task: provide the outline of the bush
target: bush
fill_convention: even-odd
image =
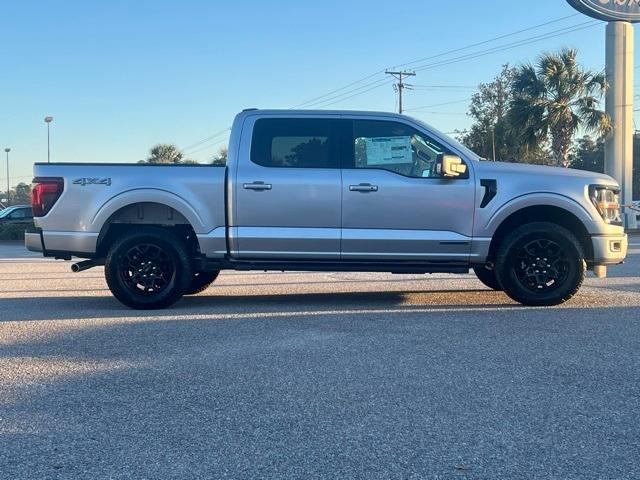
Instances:
[[[25,232],[29,226],[28,224],[9,224],[7,225],[0,225],[0,240],[24,240]]]

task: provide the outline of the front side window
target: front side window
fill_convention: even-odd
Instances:
[[[296,168],[338,168],[338,159],[333,146],[332,123],[331,119],[261,119],[255,122],[252,141],[251,154],[252,162],[265,167]]]
[[[381,121],[364,121],[355,120],[354,125],[354,150],[355,168],[364,169],[385,169],[404,176],[418,178],[439,178],[436,172],[436,164],[441,155],[450,153],[445,147],[409,126],[397,122]]]

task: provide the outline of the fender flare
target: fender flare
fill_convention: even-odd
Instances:
[[[108,221],[116,212],[125,207],[139,203],[155,203],[165,205],[174,209],[186,218],[196,233],[205,233],[206,228],[199,214],[187,201],[175,194],[166,190],[145,188],[143,189],[134,189],[122,192],[108,200],[95,214],[91,222],[90,231],[102,232],[106,226]]]
[[[574,215],[584,226],[589,233],[596,233],[593,228],[595,220],[592,214],[582,205],[571,198],[559,194],[547,192],[538,192],[536,193],[530,193],[517,197],[502,205],[494,212],[487,222],[482,228],[485,232],[495,232],[506,219],[513,214],[530,207],[554,207],[562,209]]]

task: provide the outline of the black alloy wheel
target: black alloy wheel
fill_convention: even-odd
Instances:
[[[551,306],[566,302],[576,294],[584,281],[586,268],[585,257],[581,244],[571,232],[558,224],[546,222],[535,222],[518,227],[503,240],[498,250],[495,268],[496,275],[500,285],[511,298],[525,305],[536,306]]]
[[[167,307],[178,301],[189,286],[193,276],[192,262],[184,242],[175,236],[171,231],[153,227],[140,227],[135,229],[115,242],[110,249],[105,262],[105,276],[110,289],[116,298],[123,304],[135,309],[155,309]]]
[[[523,286],[533,292],[539,292],[550,291],[558,288],[566,281],[570,268],[568,257],[566,253],[559,244],[552,240],[543,238],[534,240],[523,246],[517,254],[518,262],[515,266],[518,279]]]
[[[160,293],[171,284],[174,280],[176,269],[171,256],[158,245],[146,243],[143,243],[132,246],[125,254],[120,257],[120,263],[117,267],[122,280],[131,290],[138,291],[143,295],[148,296]]]

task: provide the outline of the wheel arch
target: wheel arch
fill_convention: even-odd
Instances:
[[[138,191],[131,194],[116,197],[103,206],[94,218],[93,225],[100,226],[96,249],[97,256],[104,256],[109,247],[116,238],[134,225],[139,226],[154,226],[169,229],[185,240],[195,250],[199,250],[199,244],[196,233],[203,230],[202,221],[197,213],[185,202],[177,196],[168,192],[158,191],[149,192]]]
[[[576,213],[560,206],[543,204],[545,205],[540,205],[526,206],[511,213],[501,220],[494,233],[491,240],[488,257],[490,261],[494,261],[499,247],[509,233],[515,229],[523,225],[535,222],[547,222],[556,224],[567,229],[576,236],[582,247],[587,260],[592,259],[594,254],[590,234],[585,224],[583,219],[579,218]]]

